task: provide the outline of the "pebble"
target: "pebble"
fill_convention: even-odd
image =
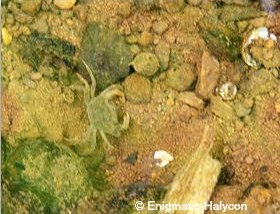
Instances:
[[[184,91],[189,89],[196,79],[191,66],[187,64],[182,64],[184,65],[174,66],[167,70],[167,76],[165,82],[167,86],[175,90],[180,91]]]
[[[3,27],[2,30],[2,36],[3,44],[5,45],[9,45],[12,41],[12,36],[11,35],[5,27]]]
[[[183,92],[179,94],[177,98],[180,101],[188,105],[197,109],[203,109],[204,107],[204,101],[202,99],[198,98],[194,92]]]
[[[184,8],[185,6],[185,1],[183,0],[158,0],[158,5],[161,9],[165,10],[170,13],[178,12]]]
[[[30,79],[34,81],[38,81],[38,80],[42,79],[42,74],[38,72],[32,72],[30,76]]]
[[[196,86],[196,93],[203,98],[203,99],[208,100],[212,94],[218,82],[220,75],[220,66],[218,60],[208,52],[204,50],[201,60],[201,68],[198,72],[198,82]]]
[[[154,21],[152,25],[153,30],[158,34],[160,34],[160,35],[164,33],[168,28],[168,23],[163,21],[160,21],[156,20],[158,21]]]
[[[245,159],[245,162],[248,164],[252,164],[254,161],[252,157],[251,156],[247,156]]]
[[[150,44],[151,44],[153,40],[153,36],[150,32],[144,31],[143,31],[138,38],[137,43],[138,41],[138,44],[144,47],[146,47]]]
[[[33,16],[39,11],[42,3],[42,0],[26,0],[22,2],[21,6],[21,10],[26,13]]]
[[[57,6],[59,9],[66,10],[70,9],[76,4],[76,0],[54,0],[54,2],[53,2],[55,6]]]
[[[202,0],[188,0],[188,3],[192,5],[197,6],[201,4]]]
[[[131,102],[136,104],[145,103],[149,102],[151,98],[151,92],[152,88],[150,80],[143,76],[139,74],[135,73],[133,73],[126,78],[124,82],[124,92],[127,100]]]
[[[137,54],[133,61],[131,62],[131,66],[133,67],[136,72],[142,74],[146,76],[152,76],[159,70],[160,66],[158,59],[155,54],[147,52],[142,52],[138,54]]]
[[[169,44],[161,40],[160,40],[156,47],[155,48],[155,53],[159,60],[160,66],[160,67],[162,71],[167,69],[169,65],[169,64],[171,49]]]

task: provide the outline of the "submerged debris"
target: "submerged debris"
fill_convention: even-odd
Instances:
[[[197,205],[201,205],[197,209],[185,211],[184,213],[200,214],[205,212],[204,208],[205,202],[209,200],[218,178],[220,172],[221,166],[220,162],[211,158],[209,154],[211,147],[206,142],[209,138],[209,130],[207,126],[201,143],[197,149],[191,157],[186,162],[182,167],[180,171],[176,174],[173,182],[170,189],[167,193],[164,199],[165,203],[174,204],[182,204],[186,203]],[[182,211],[173,209],[171,213],[182,213]]]

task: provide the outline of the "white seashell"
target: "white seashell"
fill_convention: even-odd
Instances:
[[[163,167],[167,166],[169,163],[169,162],[173,160],[174,158],[172,155],[167,152],[163,150],[159,150],[154,153],[154,159],[156,162],[156,166]]]
[[[251,55],[248,50],[248,46],[255,40],[259,39],[268,40],[272,40],[276,42],[277,42],[277,38],[275,34],[271,33],[269,33],[268,29],[265,27],[261,27],[252,31],[249,37],[243,42],[242,49],[242,56],[245,63],[252,67],[257,67],[258,63],[256,61]]]

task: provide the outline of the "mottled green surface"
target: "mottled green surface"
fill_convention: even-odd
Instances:
[[[29,140],[21,141],[19,146],[9,154],[3,164],[3,179],[7,186],[9,193],[4,196],[4,204],[12,210],[16,208],[20,204],[32,213],[56,213],[70,204],[76,201],[80,198],[86,195],[89,189],[89,183],[87,171],[80,158],[70,150],[66,148],[44,140],[39,139],[37,140]],[[10,197],[18,198],[22,203],[17,204],[12,204],[13,202],[8,199],[10,193]]]
[[[115,83],[124,78],[129,74],[129,63],[132,61],[133,55],[130,50],[129,45],[125,43],[124,37],[120,35],[114,31],[108,28],[97,23],[90,23],[87,27],[85,31],[84,36],[82,40],[82,57],[94,73],[96,79],[97,89],[102,90],[111,84]]]

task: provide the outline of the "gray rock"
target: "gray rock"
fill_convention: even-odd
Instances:
[[[203,99],[208,100],[213,92],[218,82],[220,75],[219,63],[217,59],[213,56],[208,53],[210,52],[204,51],[202,56],[201,63],[201,68],[198,73],[198,82],[196,86],[196,93],[203,98]]]
[[[102,90],[111,84],[119,81],[123,79],[129,75],[129,69],[130,63],[133,58],[133,53],[132,53],[129,45],[125,42],[125,38],[114,31],[105,26],[103,26],[97,23],[93,22],[88,24],[82,40],[82,57],[89,66],[94,73],[96,80],[98,90]]]

